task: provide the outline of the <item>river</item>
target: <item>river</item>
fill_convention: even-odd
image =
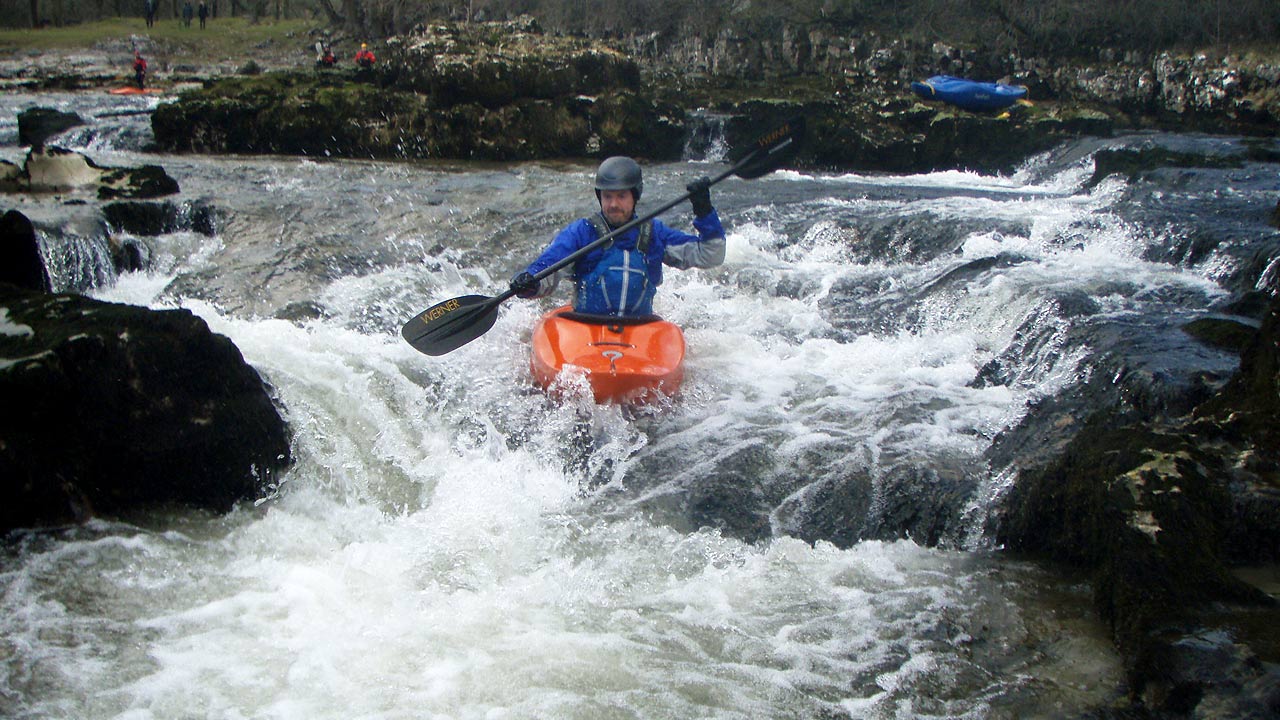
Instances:
[[[1230,153],[1240,139],[1149,135],[1069,143],[1004,177],[954,171],[907,176],[783,170],[755,180],[726,179],[711,194],[729,230],[727,263],[711,271],[668,272],[654,309],[686,330],[689,352],[684,395],[662,407],[634,414],[576,399],[554,404],[529,385],[528,331],[548,302],[507,301],[495,327],[477,341],[438,359],[417,354],[397,332],[412,313],[449,296],[496,293],[569,220],[590,211],[593,164],[569,162],[507,164],[400,162],[330,158],[169,156],[147,152],[149,102],[84,93],[0,98],[0,118],[34,104],[77,110],[93,119],[57,140],[105,165],[161,164],[183,187],[175,202],[216,209],[212,236],[186,229],[145,239],[151,269],[118,276],[69,244],[100,242],[70,227],[41,235],[58,290],[82,289],[108,301],[190,309],[232,340],[271,385],[294,434],[295,464],[267,496],[221,517],[179,509],[7,538],[0,563],[0,715],[13,718],[1071,718],[1123,694],[1119,660],[1091,606],[1088,582],[1007,556],[989,534],[1013,474],[986,459],[994,437],[1018,423],[1034,403],[1081,382],[1097,349],[1078,334],[1081,324],[1134,327],[1132,341],[1187,347],[1169,328],[1219,306],[1241,287],[1242,249],[1264,226],[1251,213],[1274,202],[1275,164],[1090,181],[1097,149],[1151,145]],[[724,167],[715,159],[645,165],[645,206],[679,194],[688,180]],[[10,203],[45,224],[84,207],[40,197]],[[939,495],[947,503],[927,538],[901,531],[904,516],[936,514]],[[21,161],[14,123],[0,124],[0,157]],[[1203,349],[1197,362],[1225,375],[1235,359]],[[1090,313],[1064,312],[1065,297],[1089,304]],[[685,206],[663,218],[685,226]]]

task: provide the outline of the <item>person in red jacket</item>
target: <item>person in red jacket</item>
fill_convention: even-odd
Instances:
[[[332,68],[336,66],[337,60],[329,44],[317,41],[316,46],[317,52],[316,63],[316,67],[321,69]]]
[[[132,66],[134,73],[136,82],[139,89],[144,89],[145,79],[147,68],[147,63],[138,50],[135,50],[134,60]]]
[[[355,61],[358,68],[365,69],[370,69],[375,64],[376,59],[373,53],[367,48],[367,44],[362,43],[361,48],[355,55]]]

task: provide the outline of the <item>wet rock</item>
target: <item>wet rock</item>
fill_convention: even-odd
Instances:
[[[36,147],[42,146],[47,139],[73,127],[83,125],[84,121],[79,115],[73,112],[65,112],[54,109],[37,107],[28,109],[18,114],[19,144]]]
[[[214,235],[218,222],[218,210],[203,202],[187,202],[179,204],[168,201],[160,202],[125,200],[108,203],[102,206],[103,217],[113,228],[136,235],[153,236],[184,230],[189,230],[207,236]]]
[[[923,544],[938,545],[960,535],[964,502],[973,492],[976,480],[964,470],[968,457],[925,469],[911,458],[885,455],[877,459],[884,467],[873,474],[869,467],[846,461],[853,449],[836,440],[827,445],[813,445],[797,456],[779,454],[772,438],[752,437],[735,442],[719,438],[734,449],[725,451],[721,445],[705,448],[672,448],[643,457],[644,477],[661,478],[657,486],[633,484],[617,492],[636,495],[636,506],[652,518],[688,533],[707,526],[745,542],[760,542],[781,534],[813,542],[828,542],[840,547],[850,547],[864,540],[892,540],[911,538]],[[714,461],[704,461],[703,451],[714,455]]]
[[[148,247],[131,238],[123,238],[114,235],[108,237],[108,243],[111,250],[112,263],[117,273],[136,272],[147,269],[150,264],[150,251]]]
[[[17,192],[22,190],[26,181],[22,168],[10,162],[6,161],[0,160],[0,192]]]
[[[178,183],[159,165],[143,165],[135,168],[105,168],[97,193],[99,199],[130,198],[152,198],[175,194],[180,191]]]
[[[0,179],[0,186],[11,192],[46,193],[82,191],[95,192],[100,199],[123,198],[151,198],[177,193],[179,189],[177,182],[158,166],[144,165],[136,168],[99,166],[85,155],[53,146],[31,148],[20,174],[5,173],[9,180]]]
[[[1191,321],[1183,326],[1183,331],[1209,345],[1238,353],[1242,352],[1257,333],[1257,326],[1233,318],[1225,317],[1206,317]]]
[[[302,323],[313,320],[328,318],[332,315],[324,306],[314,300],[293,301],[273,314],[275,318],[298,323]]]
[[[24,166],[29,190],[35,192],[54,192],[71,190],[99,183],[103,175],[103,170],[82,154],[51,146],[46,148],[33,148],[27,156]]]
[[[1232,434],[1257,446],[1259,454],[1280,459],[1280,387],[1280,296],[1275,296],[1260,327],[1243,350],[1239,371],[1217,395],[1195,409],[1196,418],[1215,423],[1223,430],[1230,430]],[[1280,473],[1271,478],[1276,487],[1280,489]]]
[[[1125,662],[1132,700],[1159,716],[1270,717],[1280,705],[1280,671],[1273,631],[1280,619],[1278,599],[1236,577],[1230,570],[1236,564],[1275,563],[1280,557],[1280,397],[1280,299],[1273,299],[1265,318],[1245,348],[1238,374],[1186,416],[1171,405],[1138,413],[1128,408],[1128,398],[1109,404],[1098,403],[1057,453],[1015,459],[1019,477],[1009,496],[997,539],[1011,548],[1091,568],[1097,608],[1110,625]]]
[[[1094,155],[1095,170],[1085,187],[1093,187],[1111,174],[1121,174],[1131,181],[1154,170],[1171,167],[1180,168],[1238,168],[1243,166],[1246,158],[1241,155],[1210,155],[1180,152],[1158,147],[1134,149],[1102,149]]]
[[[19,212],[10,209],[0,219],[0,283],[10,283],[24,289],[47,293],[51,288],[49,276],[41,255],[34,227],[28,218]]]
[[[267,490],[291,461],[287,428],[273,404],[269,389],[226,337],[211,333],[205,323],[185,310],[160,311],[95,301],[81,296],[37,294],[0,283],[0,390],[7,410],[0,416],[0,530],[77,522],[98,515],[117,516],[141,508],[177,503],[224,512],[238,501],[252,498]]]
[[[860,529],[854,541],[869,539],[891,540],[907,538],[929,547],[938,547],[962,536],[961,525],[966,500],[974,495],[975,479],[958,468],[944,464],[935,468],[919,468],[905,459],[872,482],[865,482],[864,487],[858,489],[858,494],[874,498],[874,509],[850,527]],[[813,518],[825,524],[841,521],[840,515],[829,512],[824,506]],[[845,546],[837,538],[831,538],[831,542]],[[828,539],[818,536],[809,539]]]
[[[776,454],[763,442],[746,442],[716,460],[714,467],[699,465],[693,458],[683,454],[679,457],[653,455],[643,459],[648,469],[663,468],[660,475],[645,475],[649,477],[679,478],[658,488],[628,488],[624,493],[640,492],[644,497],[638,502],[642,510],[656,519],[680,530],[691,532],[703,527],[716,528],[728,535],[749,542],[762,541],[770,536],[769,514],[775,500],[766,478],[773,473],[777,462]]]

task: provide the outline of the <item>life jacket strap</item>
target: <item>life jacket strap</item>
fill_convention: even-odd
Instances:
[[[639,234],[636,245],[637,250],[646,256],[649,248],[653,230],[653,222],[650,220],[640,225]],[[590,223],[597,233],[597,239],[607,234],[611,231],[603,217],[598,213],[587,218]],[[612,245],[612,239],[607,246]]]

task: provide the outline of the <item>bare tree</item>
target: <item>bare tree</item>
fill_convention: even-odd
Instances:
[[[317,0],[320,7],[325,13],[331,24],[340,25],[345,24],[345,17],[334,8],[330,0]]]

